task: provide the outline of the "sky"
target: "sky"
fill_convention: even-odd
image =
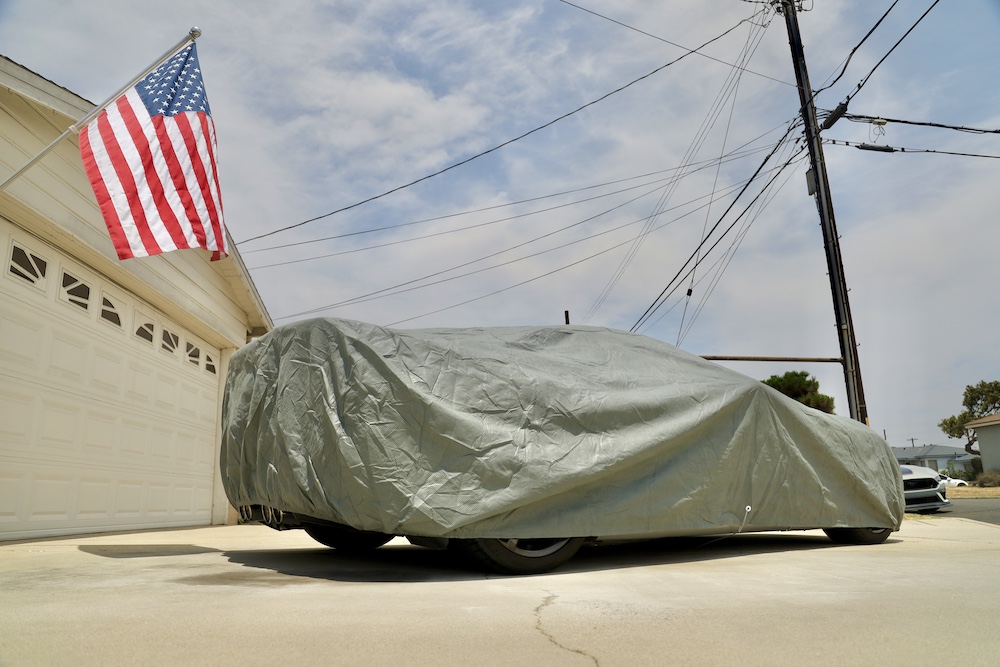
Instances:
[[[798,99],[784,19],[765,3],[736,0],[596,3],[547,0],[326,1],[200,0],[0,0],[0,53],[94,103],[102,102],[197,25],[199,57],[218,137],[219,169],[227,227],[277,325],[312,316],[339,317],[404,328],[536,325],[582,324],[637,331],[701,355],[811,357],[840,356],[820,221],[807,187]],[[965,386],[1000,378],[998,286],[1000,282],[1000,135],[1000,0],[905,0],[889,11],[891,0],[807,0],[798,20],[820,117],[849,98],[848,114],[889,119],[884,125],[844,118],[822,133],[871,426],[896,446],[950,444],[937,422],[960,411]],[[836,363],[721,362],[757,379],[806,369],[847,415],[843,373]],[[927,122],[993,132],[975,133],[897,121]],[[858,143],[907,149],[891,153],[857,149]]]

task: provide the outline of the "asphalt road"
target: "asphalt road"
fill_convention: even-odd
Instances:
[[[302,531],[276,532],[261,526],[228,526],[73,537],[0,544],[0,666],[43,665],[242,665],[360,665],[382,667],[546,665],[554,667],[721,666],[802,666],[958,664],[968,667],[995,665],[1000,616],[996,612],[996,592],[1000,587],[1000,527],[956,516],[909,517],[884,545],[836,546],[819,531],[749,534],[720,540],[678,539],[585,550],[557,572],[529,577],[494,577],[464,568],[436,552],[397,541],[360,558],[320,547]]]
[[[1000,525],[1000,498],[982,499],[975,499],[964,498],[960,499],[951,499],[952,507],[941,510],[938,515],[944,517],[959,517],[993,524]]]

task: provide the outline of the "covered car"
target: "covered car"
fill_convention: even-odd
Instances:
[[[585,541],[822,528],[838,542],[880,542],[899,527],[904,511],[899,468],[886,442],[865,425],[808,408],[757,381],[648,337],[604,328],[573,326],[400,330],[346,320],[311,319],[279,327],[236,352],[229,363],[223,409],[222,480],[230,501],[246,516],[278,528],[303,527],[323,543],[340,548],[366,548],[403,535],[418,544],[453,547],[490,569],[507,572],[539,572],[561,564]]]

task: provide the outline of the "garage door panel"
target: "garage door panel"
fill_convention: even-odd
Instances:
[[[123,381],[126,364],[126,358],[124,354],[102,348],[97,348],[92,358],[91,373],[89,387],[94,390],[115,398],[119,397],[122,391]]]
[[[195,510],[195,490],[193,486],[189,485],[184,485],[176,488],[175,500],[179,507],[183,507],[193,511]]]
[[[33,318],[22,312],[17,312],[11,307],[0,307],[0,358],[5,368],[17,366],[35,371],[39,370],[38,360],[42,359],[42,349],[43,339],[46,328],[42,320]]]
[[[52,375],[58,376],[60,382],[73,384],[78,388],[83,388],[87,361],[91,356],[88,349],[89,345],[85,339],[63,333],[53,332],[48,348],[48,360],[46,372]]]
[[[196,421],[203,421],[199,408],[203,400],[203,396],[198,386],[186,382],[182,382],[179,387],[179,399],[178,412],[184,417]]]
[[[155,383],[155,397],[154,406],[159,409],[171,414],[177,412],[177,405],[178,381],[174,376],[161,372],[157,372]]]
[[[126,518],[132,517],[137,519],[141,517],[143,512],[143,497],[145,484],[142,482],[119,481],[117,485],[117,489],[115,508],[115,517]]]
[[[171,490],[169,484],[159,483],[150,483],[148,488],[147,495],[146,514],[151,517],[164,516],[169,515],[171,508]]]
[[[122,461],[132,465],[137,458],[141,460],[145,459],[150,436],[151,428],[147,422],[127,418],[123,420],[122,437],[119,450],[124,457]]]
[[[189,433],[177,434],[175,450],[176,460],[181,463],[191,464],[195,462],[196,458],[196,448],[199,443],[193,435]]]
[[[0,390],[0,449],[22,450],[30,445],[33,425],[37,423],[37,397],[28,393],[15,391],[12,386],[11,389]],[[11,378],[0,375],[0,381],[9,386],[13,384]]]
[[[36,474],[30,478],[30,500],[28,516],[28,522],[43,521],[69,521],[71,507],[75,504],[73,497],[73,476],[69,474]]]
[[[22,499],[26,494],[28,480],[26,473],[12,470],[1,470],[0,475],[0,525],[21,523],[24,519],[24,508],[26,504]]]
[[[208,514],[210,517],[212,510],[212,485],[205,483],[201,483],[194,486],[193,491],[193,503],[194,501],[193,512],[197,515],[201,515]]]
[[[84,477],[80,479],[77,507],[78,509],[76,518],[94,521],[110,519],[113,513],[113,507],[112,502],[114,486],[113,479],[105,477]]]
[[[199,403],[199,416],[203,424],[211,424],[214,429],[219,419],[218,411],[217,399],[216,395],[204,389],[201,392],[201,400]]]
[[[85,416],[85,422],[83,438],[84,450],[89,453],[99,457],[113,455],[118,440],[117,429],[119,419],[116,415],[94,410],[88,410]]]
[[[138,407],[152,404],[152,396],[154,373],[153,366],[130,359],[127,366],[126,377],[126,397],[132,407]]]
[[[209,441],[213,436],[207,433],[191,434],[195,441],[194,450],[196,454],[196,462],[200,469],[215,469],[216,459],[214,448],[209,446]]]
[[[151,441],[150,454],[152,457],[161,461],[169,461],[175,458],[175,440],[177,436],[175,431],[163,428],[158,428],[154,427]]]
[[[38,443],[41,450],[53,449],[74,451],[78,448],[80,428],[80,409],[79,405],[66,401],[61,401],[53,397],[46,397],[41,400],[41,419],[39,425],[39,432]]]

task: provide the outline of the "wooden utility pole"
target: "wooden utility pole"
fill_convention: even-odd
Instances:
[[[846,384],[850,417],[867,424],[868,416],[863,390],[855,334],[852,321],[844,272],[823,150],[812,91],[809,80],[797,17],[797,5],[801,5],[801,0],[772,0],[777,12],[784,14],[801,105],[801,114],[803,118],[817,205],[824,241]]]

